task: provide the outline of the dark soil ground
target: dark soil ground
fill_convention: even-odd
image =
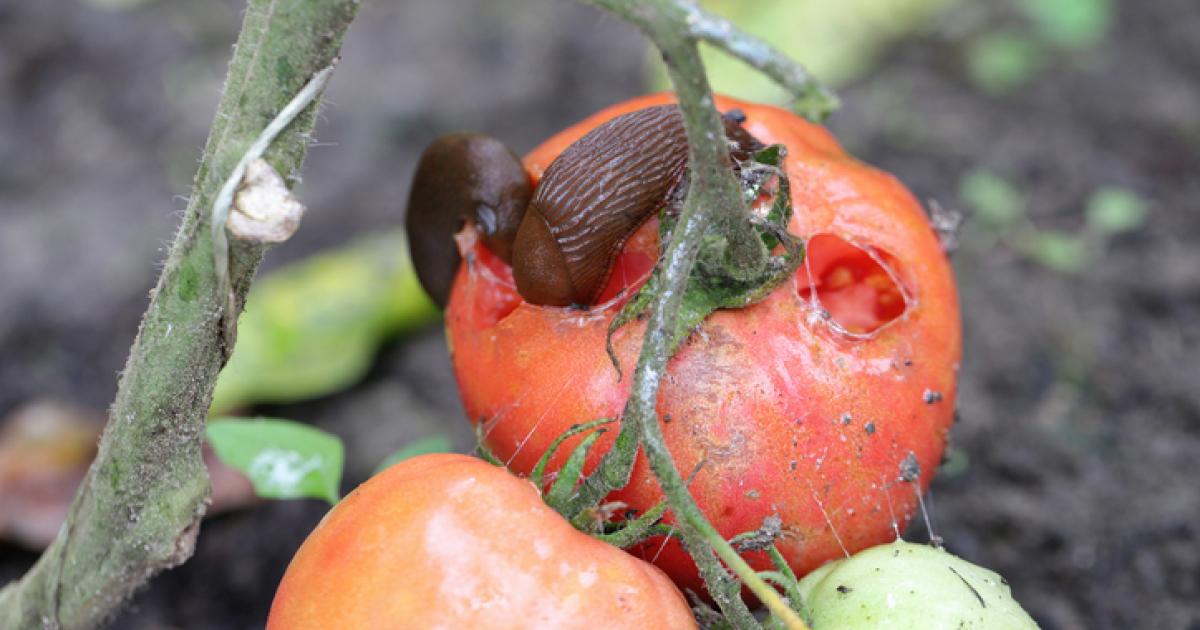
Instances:
[[[962,292],[966,341],[954,445],[956,469],[938,478],[929,498],[932,526],[950,549],[1007,576],[1017,596],[1045,629],[1200,629],[1200,273],[1200,7],[1192,0],[1124,1],[1105,43],[1083,52],[1055,55],[1027,85],[998,96],[985,94],[967,79],[962,49],[973,28],[1013,19],[1002,9],[958,8],[926,33],[896,46],[870,74],[841,92],[846,104],[829,122],[853,153],[897,174],[916,194],[967,214],[955,263]],[[240,3],[166,0],[114,13],[76,2],[0,0],[0,415],[33,398],[53,398],[101,409],[108,404],[164,248],[173,231],[214,107],[240,15]],[[297,238],[269,254],[268,268],[369,230],[396,225],[416,154],[436,134],[463,127],[488,131],[522,151],[567,123],[643,89],[644,47],[635,32],[592,11],[552,0],[371,3],[351,31],[320,127],[301,192],[311,210]],[[288,558],[325,509],[317,502],[269,503],[206,521],[193,560],[156,580],[114,624],[118,628],[259,628]],[[262,410],[316,423],[347,438],[352,486],[394,445],[439,426],[469,444],[439,331],[432,330],[386,347],[369,379],[350,391],[308,404]],[[1115,238],[1077,274],[1056,272],[989,239],[958,192],[963,175],[981,166],[1006,177],[1024,193],[1029,218],[1041,228],[1077,231],[1087,197],[1099,186],[1119,185],[1137,192],[1150,204],[1145,226]],[[0,545],[0,583],[20,574],[37,555]],[[907,536],[919,540],[928,535],[919,524]]]

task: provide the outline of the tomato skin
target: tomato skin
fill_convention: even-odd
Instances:
[[[750,308],[714,313],[671,360],[657,400],[665,437],[679,470],[686,476],[703,462],[689,488],[700,507],[725,537],[758,528],[766,516],[780,514],[784,533],[778,547],[800,575],[831,559],[892,539],[914,514],[917,490],[926,488],[941,456],[953,414],[961,335],[957,296],[950,266],[919,204],[897,179],[847,156],[828,131],[777,108],[717,98],[718,109],[740,108],[747,116],[746,128],[763,143],[784,143],[795,211],[789,230],[816,245],[802,274]],[[620,382],[604,350],[605,333],[618,305],[583,311],[536,306],[514,299],[502,266],[490,265],[468,234],[459,245],[471,255],[458,273],[447,312],[447,331],[464,406],[472,422],[483,425],[487,445],[516,472],[528,473],[549,442],[573,424],[601,417],[619,417],[629,393],[645,323],[633,322],[615,335],[614,344],[626,377]],[[874,326],[879,314],[890,323],[859,335],[834,326],[804,292],[827,267],[837,271],[841,250],[859,253],[862,264],[846,265],[850,277],[872,265],[887,270],[898,291],[830,292],[828,310],[845,309],[854,325]],[[673,100],[663,93],[616,104],[548,140],[524,159],[535,180],[565,147],[598,124],[621,113]],[[692,561],[677,543],[653,540],[634,551],[663,568],[682,587],[701,589]],[[639,454],[630,486],[608,497],[643,512],[661,500],[661,493],[643,455]],[[911,453],[919,467],[917,485],[898,480]],[[588,461],[589,471],[612,441],[615,431],[604,436]],[[882,299],[898,292],[906,297],[902,311],[887,308]],[[855,318],[853,309],[877,298],[876,312]],[[756,568],[770,567],[763,553],[746,554]],[[559,451],[550,468],[560,465],[578,437]]]
[[[498,628],[695,628],[692,615],[680,592],[659,569],[577,531],[543,503],[535,486],[483,461],[462,455],[434,454],[403,461],[364,483],[337,505],[321,522],[294,556],[277,592],[267,624],[267,629]]]

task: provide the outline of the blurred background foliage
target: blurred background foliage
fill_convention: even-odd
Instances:
[[[838,2],[791,2],[784,0],[749,2],[738,0],[704,0],[704,6],[775,46],[795,59],[801,60],[812,74],[833,87],[840,86],[861,76],[872,68],[889,44],[904,36],[929,26],[934,18],[949,5],[959,0],[845,0]],[[714,90],[729,93],[750,100],[783,104],[787,101],[786,93],[763,76],[735,59],[709,48],[705,51],[704,59]],[[654,88],[665,89],[670,86],[659,63],[650,64]]]
[[[216,415],[254,403],[287,403],[329,394],[353,385],[365,375],[380,345],[395,335],[431,324],[438,316],[438,309],[422,290],[412,270],[403,231],[395,230],[385,234],[356,241],[347,246],[316,254],[273,271],[255,282],[244,316],[239,320],[238,339],[234,354],[220,376],[214,395],[211,414]]]
[[[1045,629],[1190,628],[1200,623],[1200,494],[1187,474],[1200,452],[1200,125],[1200,6],[1190,0],[706,0],[705,5],[787,51],[840,91],[845,104],[827,123],[852,153],[897,175],[928,207],[962,219],[955,254],[966,334],[954,444],[929,500],[933,525],[954,552],[1008,576],[1016,595]],[[270,252],[243,315],[236,352],[219,385],[213,414],[260,415],[304,421],[340,438],[345,449],[344,493],[389,457],[474,443],[457,398],[438,316],[413,281],[398,226],[419,150],[440,133],[469,128],[500,137],[520,152],[605,105],[664,85],[660,68],[636,31],[567,0],[374,0],[351,29],[297,193],[310,209],[296,237]],[[0,537],[0,582],[20,574],[34,559],[86,465],[167,242],[175,230],[213,112],[243,7],[241,0],[0,0]],[[212,464],[217,511],[232,509],[206,521],[195,559],[155,582],[115,627],[259,628],[285,562],[325,509],[323,501],[255,504],[246,479]],[[737,62],[713,53],[706,56],[717,89],[739,97],[783,103],[781,93]],[[316,477],[313,495],[335,496],[328,477]],[[919,523],[908,538],[929,535]]]

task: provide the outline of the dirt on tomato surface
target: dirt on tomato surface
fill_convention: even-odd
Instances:
[[[886,51],[870,71],[839,91],[845,104],[828,124],[852,153],[896,174],[922,200],[964,217],[953,259],[962,298],[965,344],[953,448],[926,501],[929,524],[950,550],[1000,572],[1043,629],[1200,628],[1200,137],[1200,8],[1193,0],[1117,1],[1106,37],[1085,47],[1042,46],[1025,73],[1001,85],[982,77],[971,47],[988,35],[1022,33],[1030,26],[1009,3],[962,3]],[[236,2],[49,0],[0,3],[0,417],[38,398],[101,410],[108,405],[166,246],[175,229],[215,104],[243,5]],[[519,152],[603,106],[645,91],[646,51],[637,33],[613,19],[565,1],[367,3],[349,35],[300,188],[310,210],[296,238],[270,253],[264,271],[372,230],[397,226],[418,151],[440,133],[469,127],[501,137]],[[193,559],[153,581],[112,624],[119,628],[260,628],[287,561],[327,507],[303,501],[262,504],[205,520]],[[348,441],[347,489],[363,479],[391,448],[433,430],[449,431],[464,449],[471,444],[440,330],[436,327],[385,347],[365,382],[323,400],[254,411],[313,422]],[[0,542],[0,584],[21,574],[37,553]],[[925,520],[918,518],[905,537],[927,540]],[[1103,223],[1100,196],[1119,220]]]

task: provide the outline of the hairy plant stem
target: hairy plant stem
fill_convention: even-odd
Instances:
[[[838,97],[814,79],[804,68],[764,41],[742,32],[725,19],[707,12],[688,0],[582,0],[604,9],[642,29],[660,49],[659,34],[665,30],[669,40],[701,40],[714,45],[762,72],[794,95],[796,111],[813,120],[819,120],[838,107]],[[631,423],[623,423],[613,447],[603,457],[600,465],[588,476],[565,508],[566,514],[577,514],[601,500],[610,492],[628,484],[640,440],[636,427]],[[712,110],[710,93],[706,84],[697,100],[680,94],[680,102]],[[692,67],[677,73],[686,76],[706,76],[698,60]],[[706,129],[714,135],[703,137],[699,141],[724,139],[722,127]],[[745,210],[740,203],[728,206],[723,216],[737,218],[737,209]],[[731,228],[727,222],[723,227],[734,230],[738,241],[744,233],[736,220]],[[725,187],[720,196],[728,200],[729,189]],[[664,59],[670,69],[674,64],[667,55]],[[718,176],[718,181],[731,179],[723,173]],[[709,153],[719,153],[725,149],[718,147]]]
[[[728,145],[697,48],[699,37],[721,44],[732,41],[743,54],[771,52],[764,44],[752,50],[749,37],[729,38],[734,29],[726,23],[723,35],[710,27],[716,23],[693,4],[682,0],[587,0],[638,26],[660,49],[678,98],[689,143],[690,183],[681,216],[672,233],[661,262],[664,283],[653,299],[630,397],[624,410],[621,437],[628,431],[638,436],[679,528],[685,548],[692,555],[712,597],[735,628],[759,626],[740,598],[740,589],[719,561],[723,561],[787,628],[807,628],[806,624],[760,576],[748,565],[703,514],[689,492],[666,445],[656,409],[657,393],[669,358],[671,335],[703,237],[713,223],[728,242],[728,260],[745,271],[759,273],[766,264],[766,249],[748,221],[748,211],[729,165]],[[755,66],[769,66],[777,74],[790,63],[780,54]],[[794,89],[811,87],[805,75],[793,74],[798,82],[786,87]]]
[[[184,562],[191,554],[211,489],[200,454],[206,419],[216,376],[232,351],[233,336],[224,323],[231,303],[218,278],[211,233],[211,211],[220,187],[264,128],[314,74],[329,66],[336,57],[345,31],[358,10],[357,0],[250,0],[225,88],[195,181],[192,197],[128,358],[97,454],[75,498],[60,534],[25,576],[0,590],[0,628],[94,628],[105,621],[156,573]],[[283,131],[264,156],[278,172],[294,175],[302,163],[317,108],[309,106]],[[240,309],[265,247],[234,240],[229,249],[227,285],[233,294],[232,308]]]
[[[739,30],[726,19],[704,11],[694,4],[682,7],[687,13],[686,20],[694,37],[715,45],[763,73],[793,95],[796,100],[791,104],[795,111],[810,120],[819,122],[838,107],[840,103],[836,94],[812,78],[804,67],[794,62],[762,40],[749,35]]]

